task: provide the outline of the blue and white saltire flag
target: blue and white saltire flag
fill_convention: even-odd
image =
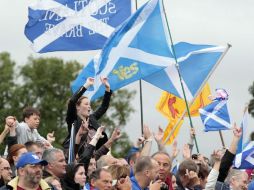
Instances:
[[[240,139],[238,143],[237,152],[237,154],[242,152],[242,151],[246,145],[247,145],[249,140],[247,135],[247,131],[248,121],[247,123],[248,114],[247,107],[244,113],[242,121],[240,126],[242,130],[242,134]]]
[[[241,124],[242,131],[242,135],[239,141],[238,145],[237,152],[234,162],[234,167],[240,169],[254,169],[254,141],[249,141],[247,135],[247,125],[248,112],[246,108]]]
[[[220,60],[228,48],[223,46],[203,45],[197,45],[181,42],[173,46],[175,50],[177,60],[179,64],[179,67],[186,96],[188,102],[192,102],[193,100],[198,94],[218,64]],[[161,71],[147,77],[144,80],[160,88],[165,91],[167,91],[183,99],[184,97],[177,69],[174,64]]]
[[[95,76],[95,82],[93,88],[90,89],[84,94],[92,100],[104,95],[105,89],[100,80],[100,76],[104,77],[108,77],[112,90],[116,90],[128,84],[157,72],[171,65],[174,65],[174,60],[168,44],[170,44],[169,39],[169,31],[167,30],[166,23],[161,0],[151,0],[144,5],[139,9],[114,32],[107,42],[100,55],[99,58],[93,59],[77,78],[72,85],[72,90],[76,91],[79,87],[83,85],[87,77],[91,76]]]
[[[201,119],[205,127],[204,131],[211,131],[228,130],[232,128],[232,126],[230,123],[230,119],[227,107],[227,101],[225,100],[221,100],[223,101],[215,101],[208,105],[200,109],[199,110]]]
[[[250,141],[245,147],[242,151],[241,153],[237,154],[236,155],[233,165],[235,168],[240,169],[254,169],[254,141]]]
[[[131,15],[131,0],[39,0],[37,3],[29,7],[29,15],[28,13],[29,20],[25,27],[25,35],[32,43],[32,48],[37,52],[41,53],[55,51],[71,51],[92,50],[101,49],[108,38],[116,28],[118,26]]]

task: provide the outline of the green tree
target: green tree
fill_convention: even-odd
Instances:
[[[252,115],[253,118],[254,116],[254,81],[251,87],[250,85],[249,91],[250,93],[253,97],[250,101],[248,106],[248,110],[251,115]]]
[[[4,121],[4,119],[9,113],[12,108],[11,103],[12,105],[12,100],[15,96],[14,91],[16,86],[14,83],[14,72],[15,62],[10,59],[10,54],[6,52],[2,52],[4,53],[0,53],[0,98],[0,119],[1,125]]]

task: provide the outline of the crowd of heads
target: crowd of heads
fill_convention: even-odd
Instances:
[[[108,109],[111,96],[110,86],[106,78],[102,78],[101,81],[105,86],[105,94],[101,106],[92,113],[89,99],[81,95],[94,83],[94,79],[88,78],[86,82],[70,99],[68,103],[66,121],[69,133],[64,142],[62,148],[57,148],[53,146],[54,138],[52,132],[47,139],[40,135],[37,129],[40,123],[40,113],[37,109],[30,107],[25,108],[23,112],[23,122],[18,122],[15,116],[8,116],[5,120],[5,127],[0,137],[2,144],[5,137],[6,149],[2,154],[0,161],[1,189],[43,189],[66,190],[70,189],[77,190],[85,189],[112,190],[134,190],[138,189],[165,190],[192,190],[207,189],[223,190],[229,189],[234,190],[247,189],[251,189],[254,185],[251,181],[252,174],[252,170],[237,170],[232,167],[232,162],[235,157],[237,144],[240,138],[241,130],[235,126],[234,130],[232,143],[228,149],[219,150],[215,151],[211,154],[211,158],[198,153],[192,154],[194,136],[192,129],[190,133],[190,143],[184,145],[183,150],[181,152],[176,142],[171,145],[172,149],[169,153],[166,149],[163,142],[163,131],[160,127],[158,132],[152,132],[148,126],[144,126],[144,134],[133,145],[124,158],[117,158],[111,155],[110,150],[111,146],[121,137],[121,130],[115,129],[109,138],[105,132],[105,127],[100,125],[98,121]],[[153,142],[157,142],[158,150],[152,153],[151,148]],[[75,129],[72,134],[72,129]]]

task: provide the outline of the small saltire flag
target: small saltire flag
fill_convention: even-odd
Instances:
[[[237,154],[236,155],[233,165],[235,168],[240,169],[254,169],[254,141],[250,141],[245,147],[242,151],[241,153]]]
[[[234,167],[240,169],[254,169],[254,143],[253,141],[249,141],[247,135],[247,124],[248,112],[246,107],[244,114],[241,124],[242,131],[242,135],[238,143],[237,153],[234,162]]]
[[[42,52],[61,51],[71,51],[92,50],[101,49],[108,38],[116,28],[118,26],[131,15],[131,0],[87,0],[83,1],[77,0],[39,0],[37,3],[29,7],[29,12],[28,14],[29,20],[25,27],[25,35],[32,43],[32,48],[37,52],[44,53]]]
[[[247,108],[246,106],[244,113],[242,121],[240,126],[242,130],[242,134],[240,139],[238,143],[237,152],[237,154],[242,152],[242,151],[246,145],[247,145],[249,140],[248,141],[247,133],[247,129],[248,121],[247,123],[248,113]]]
[[[200,91],[218,64],[220,59],[221,59],[228,48],[223,46],[201,45],[197,45],[181,42],[173,46],[175,50],[177,60],[179,64],[179,69],[183,80],[182,80],[187,100],[189,102],[193,101],[193,99]],[[177,96],[183,99],[184,98],[178,73],[175,65],[171,65],[163,70],[147,77],[144,80],[156,86]]]
[[[230,119],[227,107],[227,101],[225,100],[221,100],[223,101],[215,101],[201,109],[199,109],[201,119],[205,127],[204,131],[211,131],[228,130],[232,128],[231,124],[230,123]]]
[[[92,100],[102,96],[105,91],[105,87],[101,83],[99,76],[108,77],[112,90],[116,90],[128,84],[159,71],[171,65],[174,65],[174,61],[173,56],[168,45],[170,42],[168,41],[169,37],[169,32],[167,28],[161,0],[151,0],[141,7],[116,30],[111,36],[105,45],[99,57],[99,58],[94,59],[85,67],[81,73],[73,83],[71,88],[74,92],[79,89],[79,87],[83,85],[87,77],[94,76],[95,80],[93,88],[87,90],[85,94],[87,96]]]

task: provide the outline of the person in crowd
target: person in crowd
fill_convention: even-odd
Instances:
[[[12,171],[9,163],[6,159],[2,158],[0,158],[0,165],[1,179],[3,183],[0,187],[2,187],[2,186],[7,184],[12,178]]]
[[[95,111],[92,113],[90,102],[88,98],[84,96],[82,96],[88,88],[94,84],[94,78],[88,77],[84,85],[73,95],[69,101],[68,106],[66,120],[68,127],[68,131],[69,133],[65,140],[63,144],[64,148],[68,150],[70,142],[70,137],[72,125],[74,125],[75,129],[75,136],[79,129],[86,123],[84,122],[88,122],[88,126],[89,130],[87,132],[87,129],[83,135],[82,142],[79,144],[82,146],[86,145],[91,139],[95,132],[100,126],[98,122],[99,119],[104,115],[108,108],[109,107],[110,99],[112,92],[110,89],[110,85],[108,82],[107,78],[101,78],[101,83],[105,86],[106,90],[104,96],[101,106]],[[107,137],[105,132],[104,134],[104,138],[100,139],[101,140],[97,143],[96,148],[97,149],[103,145],[107,141]],[[82,148],[78,148],[81,149],[82,151]]]
[[[48,163],[48,165],[44,167],[43,176],[44,178],[52,176],[54,176],[60,179],[60,181],[61,181],[66,173],[66,163],[63,151],[61,149],[53,148],[49,148],[51,149],[47,149],[43,152],[42,159],[47,161]]]
[[[180,163],[177,173],[176,177],[177,181],[178,189],[181,190],[186,190],[190,189],[201,190],[202,188],[200,185],[200,181],[198,177],[198,167],[194,161],[190,159],[187,159]]]
[[[155,153],[152,156],[152,158],[158,162],[159,167],[158,178],[163,182],[171,189],[172,189],[171,174],[170,175],[171,165],[171,161],[170,156],[169,154],[165,152],[160,151]]]
[[[25,143],[25,146],[28,152],[32,152],[37,155],[40,159],[42,158],[43,148],[42,144],[41,144],[37,142],[29,141]]]
[[[16,134],[12,134],[12,136],[17,136],[17,143],[20,144],[24,144],[29,141],[40,142],[46,146],[51,146],[51,144],[43,137],[38,133],[37,128],[39,127],[40,121],[40,111],[32,107],[26,107],[23,111],[23,122],[19,123],[16,120],[15,122],[14,131],[12,132],[16,132]],[[7,121],[12,120],[13,120],[14,117],[12,116],[8,116],[6,119]]]
[[[113,181],[112,182],[113,190],[131,190],[132,186],[129,176],[130,176],[130,167],[125,165],[112,165],[111,167],[110,165],[108,169],[112,176]]]
[[[63,183],[62,186],[63,190],[78,190],[82,189],[85,185],[86,181],[85,169],[83,164],[79,163],[71,163],[73,164],[68,164],[66,168],[66,174],[63,179]]]
[[[48,184],[50,187],[51,185],[52,190],[62,190],[62,187],[58,178],[56,177],[50,176],[52,177],[48,177],[44,179]]]
[[[116,165],[118,163],[118,159],[113,157],[112,155],[104,155],[102,156],[101,156],[99,160],[97,162],[97,168],[103,168],[108,167],[112,165]]]
[[[93,156],[90,160],[87,173],[87,176],[90,176],[92,172],[96,170],[97,169],[96,165],[96,161],[94,157]]]
[[[233,169],[230,169],[230,170],[226,179],[225,182],[217,182],[215,189],[216,190],[247,190],[248,186],[248,175],[245,171]]]
[[[221,162],[222,154],[223,154],[221,150],[217,150],[216,152],[215,150],[211,156],[214,162],[213,167],[209,174],[207,178],[207,182],[205,186],[205,189],[208,190],[214,190],[216,185],[217,180],[219,175],[219,171]]]
[[[90,182],[86,184],[86,189],[89,190],[95,189],[102,190],[112,190],[112,178],[111,174],[107,169],[103,168],[97,168],[90,176]]]
[[[231,168],[234,159],[236,154],[238,143],[242,135],[242,129],[240,128],[235,124],[234,123],[233,130],[233,138],[231,143],[229,149],[226,149],[226,151],[223,156],[221,160],[220,168],[219,171],[218,182],[222,182],[223,183],[227,176],[230,168]]]
[[[12,174],[14,178],[16,175],[16,164],[22,154],[27,152],[27,151],[26,147],[22,144],[16,144],[12,146],[11,146],[8,151],[7,159],[10,165],[12,170]]]
[[[176,180],[176,176],[177,175],[173,174],[171,175],[172,189],[173,190],[177,190],[178,188],[178,186]]]
[[[150,190],[159,190],[162,184],[161,180],[156,180],[156,179],[158,172],[159,169],[158,162],[149,156],[143,156],[138,159],[134,167],[134,175],[131,179],[132,186],[132,190],[139,190],[148,189],[148,186]]]
[[[49,190],[50,188],[48,184],[42,179],[42,170],[43,166],[47,165],[47,163],[45,160],[41,160],[34,154],[29,152],[21,155],[16,165],[17,169],[18,176],[13,179],[6,185],[1,188],[0,189],[3,190]]]
[[[209,174],[209,169],[207,163],[206,165],[202,164],[200,164],[196,165],[198,166],[198,176],[200,181],[200,185],[202,189],[205,189],[207,181],[207,178]]]

